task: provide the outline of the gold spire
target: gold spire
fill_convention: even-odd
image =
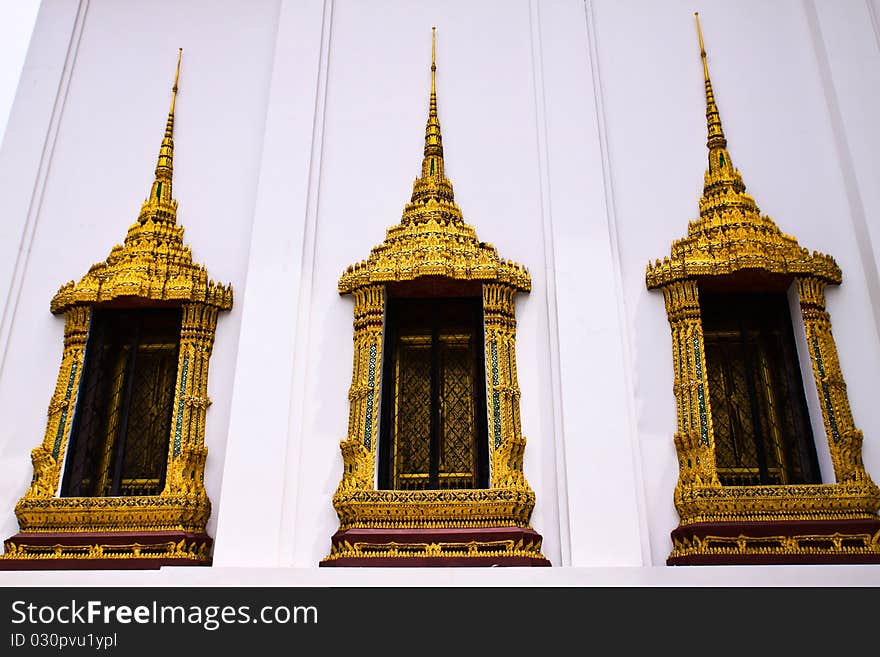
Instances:
[[[183,242],[184,227],[176,223],[177,201],[172,198],[173,126],[182,47],[179,52],[170,107],[150,195],[143,203],[137,220],[129,226],[123,245],[114,246],[106,260],[91,267],[88,272],[78,283],[70,282],[62,286],[52,301],[50,308],[53,313],[61,313],[74,306],[107,302],[115,299],[136,297],[155,301],[196,302],[226,310],[232,307],[232,288],[209,279],[205,266],[193,262],[190,246]]]
[[[760,269],[775,273],[815,275],[832,282],[839,282],[841,273],[831,257],[815,253],[811,254],[799,246],[795,238],[782,232],[770,217],[762,214],[754,199],[748,194],[740,172],[734,167],[729,154],[709,74],[707,59],[698,13],[695,12],[706,92],[708,167],[705,173],[703,193],[699,201],[699,218],[689,223],[688,236],[673,243],[671,257],[648,265],[647,280],[649,288],[661,287],[675,281],[700,276],[729,274],[741,269]]]
[[[727,142],[723,130],[718,109],[715,100],[707,63],[707,57],[700,25],[698,12],[695,12],[696,21],[704,75],[706,99],[706,110],[708,133],[707,145],[710,151],[709,162],[710,172],[730,164],[729,156],[726,152]]]
[[[446,178],[441,131],[437,107],[436,78],[436,27],[432,27],[432,43],[431,84],[428,119],[426,125],[424,151],[420,177],[415,180],[411,200],[404,210],[402,222],[425,222],[432,216],[437,220],[463,222],[461,211],[454,203],[454,195],[451,182]]]
[[[710,78],[705,47],[699,20],[699,14],[695,11],[695,16],[704,76],[706,103],[708,162],[709,166],[706,173],[703,196],[700,201],[701,217],[706,218],[721,208],[735,205],[741,208],[747,215],[756,217],[761,213],[753,199],[745,193],[745,185],[738,170],[734,168],[727,147],[727,142],[723,129]]]
[[[373,248],[368,259],[348,267],[341,277],[338,286],[340,294],[352,293],[369,285],[413,280],[425,276],[439,276],[458,280],[481,281],[500,281],[520,291],[530,291],[531,282],[529,272],[517,263],[501,259],[493,245],[479,240],[474,228],[465,222],[461,211],[454,201],[452,184],[445,176],[442,142],[436,96],[436,28],[432,28],[431,90],[421,175],[415,179],[411,200],[405,206],[400,223],[388,228],[385,241]]]
[[[171,102],[164,135],[161,144],[155,174],[155,179],[151,187],[150,196],[145,202],[141,210],[140,221],[144,221],[147,217],[175,221],[176,215],[176,204],[173,200],[172,195],[173,160],[173,134],[175,107],[182,53],[180,47],[172,92]]]
[[[443,153],[440,126],[437,109],[436,80],[436,27],[432,27],[432,51],[431,74],[431,87],[429,103],[429,114],[426,129],[424,155],[425,159],[433,157],[440,159],[438,164],[442,164]],[[428,175],[440,174],[436,162],[432,168],[429,161]],[[422,177],[426,175],[424,167]]]

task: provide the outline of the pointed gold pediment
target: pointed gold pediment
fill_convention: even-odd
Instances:
[[[53,314],[62,314],[75,305],[91,305],[132,298],[161,302],[198,302],[224,310],[231,309],[233,301],[232,286],[216,283],[210,279],[204,266],[193,262],[191,248],[183,242],[184,228],[176,223],[177,202],[172,196],[174,114],[180,67],[179,55],[169,113],[149,197],[143,203],[137,221],[129,227],[124,244],[114,246],[106,260],[96,264],[77,282],[71,281],[62,286],[51,301],[50,309]]]
[[[531,286],[529,272],[522,265],[500,258],[495,247],[478,239],[475,229],[464,221],[462,212],[455,202],[452,184],[446,176],[441,132],[437,108],[435,51],[432,47],[431,88],[421,175],[415,179],[411,199],[404,209],[401,222],[388,228],[384,242],[373,248],[367,260],[349,266],[340,278],[338,289],[340,294],[346,294],[369,285],[408,281],[427,276],[440,276],[458,280],[484,282],[502,282],[527,293]]]
[[[671,255],[648,265],[646,277],[648,289],[659,288],[679,280],[708,276],[722,276],[745,270],[761,270],[771,274],[794,275],[812,275],[833,284],[841,283],[841,271],[832,257],[800,246],[795,238],[782,232],[770,216],[762,214],[754,199],[748,194],[740,171],[734,166],[729,153],[709,74],[705,48],[697,20],[706,94],[708,168],[705,173],[703,193],[699,201],[699,217],[689,223],[687,236],[672,243]]]

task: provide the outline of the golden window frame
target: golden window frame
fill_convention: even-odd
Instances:
[[[50,402],[44,440],[32,451],[33,481],[14,509],[21,532],[6,540],[0,569],[39,567],[154,568],[164,564],[210,564],[211,541],[205,530],[212,507],[203,483],[207,450],[204,439],[206,410],[210,404],[206,386],[218,312],[232,309],[233,288],[211,281],[204,266],[193,263],[190,247],[183,242],[184,228],[176,222],[177,202],[172,196],[174,113],[180,67],[179,53],[169,113],[149,197],[143,203],[137,221],[129,227],[124,244],[113,247],[107,260],[93,265],[79,281],[63,284],[50,303],[51,313],[65,317],[63,353],[55,389]],[[108,497],[60,497],[61,479],[83,371],[92,308],[142,307],[181,307],[182,318],[165,486],[159,495]]]
[[[841,284],[842,274],[833,257],[800,247],[795,238],[782,233],[770,217],[761,214],[730,157],[706,63],[706,53],[697,19],[706,90],[709,162],[700,203],[700,217],[689,224],[688,236],[672,243],[671,255],[648,265],[646,275],[647,288],[662,290],[672,336],[677,429],[674,439],[679,465],[679,475],[673,498],[681,523],[672,535],[673,545],[667,564],[880,561],[880,491],[864,468],[861,453],[863,434],[854,424],[825,301],[825,286]],[[792,485],[724,486],[718,481],[699,296],[700,285],[710,281],[778,291],[796,286],[806,342],[835,476],[835,483]]]

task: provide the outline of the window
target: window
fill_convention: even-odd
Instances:
[[[386,369],[380,428],[380,488],[397,490],[484,488],[488,486],[488,442],[486,420],[482,317],[481,298],[437,299],[391,299],[388,311],[385,365]]]
[[[341,525],[331,538],[331,551],[319,564],[326,567],[396,566],[550,566],[541,553],[541,535],[528,525],[536,498],[523,473],[525,442],[521,429],[515,352],[516,330],[515,296],[531,290],[531,278],[525,267],[501,258],[493,245],[479,240],[454,200],[452,184],[446,176],[435,85],[436,64],[432,56],[430,97],[421,170],[399,224],[388,228],[385,241],[372,249],[369,258],[347,268],[338,282],[338,293],[354,297],[353,373],[349,395],[348,436],[341,442],[342,478],[332,499]]]
[[[164,485],[175,390],[181,322],[181,309],[117,310],[94,309],[92,316],[85,356],[85,368],[79,400],[74,417],[69,454],[66,463],[61,496],[73,497],[159,495]]]
[[[203,483],[208,449],[205,443],[205,417],[211,403],[206,382],[219,312],[232,309],[233,289],[210,278],[205,267],[193,261],[191,249],[183,240],[184,227],[177,223],[177,203],[172,194],[174,111],[182,51],[179,52],[171,103],[151,188],[122,245],[114,246],[105,261],[94,264],[78,282],[66,282],[50,301],[50,312],[65,318],[64,345],[55,390],[50,400],[44,440],[30,452],[34,470],[30,485],[15,507],[20,532],[5,540],[0,570],[85,568],[100,569],[153,569],[168,565],[210,565],[213,542],[206,529],[212,505]]]
[[[677,426],[673,437],[680,471],[673,498],[681,523],[671,532],[672,546],[666,565],[805,563],[877,563],[880,559],[878,503],[880,491],[865,469],[861,456],[863,436],[852,415],[825,299],[825,286],[841,284],[842,272],[831,256],[804,248],[761,211],[732,162],[710,79],[703,39],[697,23],[706,95],[708,164],[697,219],[689,222],[687,236],[673,241],[670,255],[647,266],[646,287],[662,290],[670,327]],[[816,392],[833,472],[821,478],[799,363],[809,360]],[[804,351],[797,358],[793,322],[802,330]],[[791,317],[787,296],[797,291],[800,315]]]
[[[818,464],[796,352],[787,297],[783,294],[713,294],[700,291],[700,305],[705,347],[710,403],[715,435],[715,455],[718,477],[723,485],[796,484],[820,484]]]

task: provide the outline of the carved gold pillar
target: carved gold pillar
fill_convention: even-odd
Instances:
[[[522,462],[525,444],[521,431],[519,402],[520,396],[516,372],[515,340],[516,336],[515,303],[516,289],[503,283],[488,283],[483,285],[483,291],[488,409],[491,479],[492,487],[526,487],[522,469]]]
[[[385,303],[385,290],[383,285],[369,285],[351,292],[355,300],[354,315],[354,328],[353,373],[349,396],[350,406],[348,436],[341,444],[344,466],[343,477],[338,491],[354,489],[370,490],[375,487],[374,476],[378,430],[379,396],[383,347],[383,326]]]
[[[164,495],[182,494],[197,502],[203,509],[206,521],[210,511],[210,504],[204,486],[204,470],[207,452],[204,442],[204,429],[206,412],[210,402],[207,391],[208,369],[213,344],[218,312],[218,308],[198,303],[191,303],[183,305],[176,392],[173,409],[171,443],[169,451],[165,490]]]
[[[817,277],[804,276],[796,278],[807,343],[824,423],[837,483],[852,481],[864,481],[869,479],[861,459],[863,435],[854,425],[846,390],[846,386],[839,363],[835,341],[832,333],[830,316],[825,307],[825,281]]]
[[[55,390],[49,405],[47,427],[43,443],[31,452],[34,471],[31,485],[23,498],[50,498],[55,496],[60,488],[61,470],[71,429],[84,362],[84,356],[91,312],[89,307],[77,306],[68,309],[65,315],[64,344],[62,359]]]
[[[720,486],[715,468],[714,439],[712,426],[703,333],[700,313],[698,283],[692,279],[686,279],[664,286],[663,291],[672,338],[674,373],[673,389],[676,401],[678,430],[674,437],[679,461],[679,479],[676,489],[676,501],[680,502],[684,489],[705,485]]]

